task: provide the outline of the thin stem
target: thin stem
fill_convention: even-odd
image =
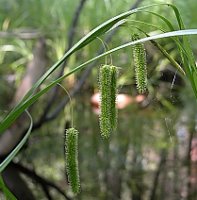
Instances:
[[[104,52],[108,52],[106,51],[109,50],[109,48],[106,42],[101,39],[102,38],[97,37],[98,40],[101,41],[102,44],[104,49]],[[110,55],[111,66],[112,64],[112,56],[110,53],[109,57]],[[105,57],[105,63],[107,66],[107,57]]]
[[[59,83],[56,84],[58,85],[65,91],[69,98],[70,104],[70,108],[71,120],[71,124],[72,128],[74,125],[73,121],[75,120],[73,120],[74,116],[73,108],[72,101],[71,97],[69,93],[64,86]]]

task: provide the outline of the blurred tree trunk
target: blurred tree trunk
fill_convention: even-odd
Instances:
[[[20,175],[19,171],[11,164],[6,167],[6,169],[2,172],[2,176],[3,178],[5,183],[16,197],[19,200],[35,200],[35,199],[31,191],[28,187],[26,183]]]
[[[162,150],[160,154],[160,161],[156,172],[155,175],[153,182],[153,186],[150,194],[150,198],[149,198],[150,200],[154,200],[158,199],[157,194],[157,190],[160,184],[159,183],[159,179],[164,167],[166,162],[167,150]]]
[[[13,105],[17,104],[23,97],[37,80],[41,77],[47,65],[46,46],[44,38],[40,38],[37,42],[35,48],[34,47],[33,59],[28,63],[25,75],[20,84],[17,90],[13,101]],[[0,140],[0,158],[6,157],[14,148],[19,142],[23,136],[24,132],[23,132],[26,127],[28,122],[26,122],[26,116],[22,115],[9,129],[5,131],[5,133],[1,135]],[[30,200],[34,200],[33,194],[31,192],[28,188],[26,183],[24,181],[20,176],[18,171],[11,165],[10,165],[5,168],[2,174],[6,184],[16,196],[20,200],[26,199]]]
[[[33,55],[33,59],[28,63],[26,72],[23,79],[20,84],[18,88],[14,97],[13,102],[12,104],[15,105],[19,102],[32,86],[41,76],[43,73],[47,65],[46,47],[45,40],[44,38],[40,38],[37,42],[34,51]],[[26,127],[28,122],[26,122],[26,115],[22,115],[12,126],[10,129],[6,130],[4,134],[1,135],[0,140],[0,157],[8,155],[11,151],[18,143],[23,135],[23,131]]]
[[[186,161],[188,168],[187,172],[188,174],[188,182],[187,186],[188,200],[193,200],[197,199],[197,138],[194,137],[195,135],[196,122],[194,120],[193,123],[190,124],[189,132],[189,136],[188,147]]]

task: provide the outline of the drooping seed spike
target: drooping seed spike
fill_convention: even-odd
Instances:
[[[139,93],[144,93],[146,91],[147,87],[147,75],[146,58],[146,52],[143,44],[142,43],[138,43],[133,46],[133,55],[135,71],[135,77],[136,81],[137,89]],[[132,37],[132,41],[134,41],[140,39],[138,34],[133,34]]]
[[[65,143],[66,161],[66,167],[68,178],[68,180],[71,186],[73,193],[77,194],[78,193],[80,192],[80,180],[79,176],[78,157],[78,131],[74,128],[70,128],[66,130]]]
[[[108,138],[110,135],[111,131],[115,128],[116,128],[117,119],[116,100],[116,95],[117,87],[116,89],[117,72],[117,68],[114,66],[109,65],[105,65],[100,68],[99,77],[99,86],[101,98],[101,105],[100,124],[101,136]]]
[[[110,67],[109,65],[105,65],[100,67],[99,80],[101,103],[100,124],[101,136],[108,138],[110,135],[111,129],[111,125],[110,121],[111,117],[110,115],[111,111],[110,112],[111,106],[110,108],[111,101],[111,97],[110,99],[111,93],[111,72]]]

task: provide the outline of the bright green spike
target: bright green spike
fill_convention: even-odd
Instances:
[[[146,58],[146,54],[144,46],[142,43],[138,43],[133,46],[133,55],[135,70],[135,74],[137,89],[139,93],[144,93],[146,91],[147,87],[147,75]],[[138,34],[133,34],[132,36],[132,40],[134,41],[140,39]]]
[[[116,82],[117,78],[117,68],[114,66],[109,65],[105,65],[100,68],[99,79],[99,86],[101,98],[101,108],[100,121],[100,125],[101,135],[106,138],[108,138],[109,137],[112,130],[116,128],[117,120],[116,98],[117,86]]]
[[[68,177],[69,182],[71,186],[73,193],[77,194],[78,193],[80,192],[80,180],[79,176],[78,157],[78,132],[77,130],[73,128],[70,128],[66,130],[65,144],[66,160],[66,166]]]

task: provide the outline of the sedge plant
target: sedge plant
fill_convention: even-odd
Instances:
[[[72,48],[65,53],[63,57],[47,70],[42,77],[38,80],[24,97],[7,115],[0,123],[0,134],[4,134],[5,130],[9,128],[20,115],[24,112],[42,96],[46,94],[51,89],[63,80],[72,74],[86,67],[90,63],[113,53],[132,46],[137,47],[138,51],[134,50],[134,58],[136,65],[136,81],[139,92],[143,92],[146,90],[147,78],[145,55],[143,49],[143,43],[150,41],[157,45],[159,49],[178,70],[181,74],[185,75],[191,84],[194,94],[197,100],[197,69],[194,56],[189,42],[188,35],[197,35],[197,29],[185,29],[185,27],[178,9],[174,5],[168,4],[158,4],[156,5],[151,5],[139,8],[122,13],[106,21],[92,30],[75,44]],[[53,81],[38,91],[37,88],[40,87],[51,74],[60,67],[63,62],[79,50],[92,42],[98,37],[112,30],[121,24],[121,28],[128,25],[127,20],[130,16],[140,12],[140,13],[145,12],[159,18],[165,23],[167,28],[158,34],[150,36],[146,32],[145,38],[133,37],[133,40],[119,46],[113,48],[101,54],[86,61],[78,66],[73,67],[73,69],[59,78]],[[108,66],[104,65],[100,70],[101,75],[100,82],[100,87],[103,91],[101,101],[103,101],[103,105],[101,107],[101,113],[100,119],[101,134],[107,138],[109,138],[110,133],[116,126],[116,116],[115,103],[116,85],[115,83],[117,70],[114,66]],[[70,181],[74,192],[78,193],[80,188],[78,170],[78,164],[76,158],[77,152],[77,148],[76,144],[78,136],[76,129],[70,128],[72,129],[67,130],[68,162],[68,168],[70,175]],[[160,46],[157,39],[171,38],[177,46],[181,58],[182,66],[177,65],[177,62],[172,58],[170,56],[164,48]],[[33,122],[31,116],[28,114],[30,118],[30,126],[28,131],[18,144],[0,165],[0,172],[2,172],[15,156],[25,143],[29,136],[31,131]],[[166,6],[173,11],[178,25],[178,31],[168,19],[161,15],[150,11],[154,6]],[[112,95],[109,100],[105,93],[108,92]],[[139,55],[143,55],[143,64],[139,59]],[[110,79],[106,83],[105,80],[106,77]],[[74,171],[70,170],[71,166],[73,166]],[[128,35],[134,34],[133,32],[129,32]],[[109,108],[107,108],[107,103],[109,103]]]

